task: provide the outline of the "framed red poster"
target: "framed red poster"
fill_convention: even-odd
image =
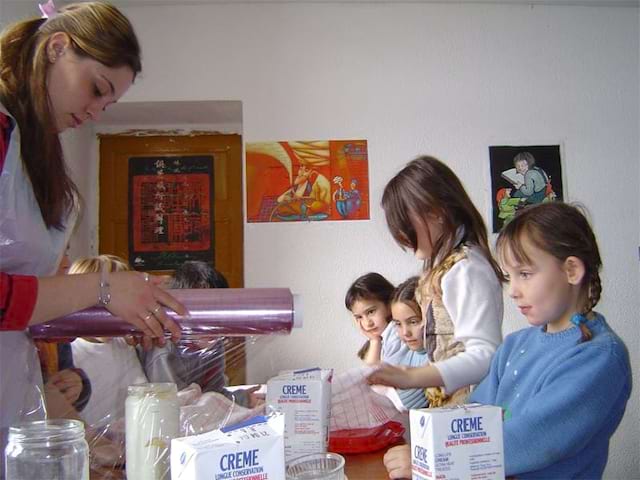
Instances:
[[[129,165],[129,262],[137,270],[173,270],[185,261],[198,260],[212,263],[214,258],[213,211],[214,188],[213,175],[213,156],[156,156],[152,157],[130,157]]]

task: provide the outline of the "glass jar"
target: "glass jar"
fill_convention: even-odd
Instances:
[[[126,441],[126,468],[127,478],[138,480],[168,480],[170,476],[170,448],[171,440],[179,436],[180,430],[179,426],[180,410],[178,401],[176,383],[148,383],[129,386],[127,399],[125,403]]]
[[[345,480],[344,470],[345,460],[341,455],[334,453],[316,453],[306,455],[293,459],[287,464],[286,471],[286,480]]]
[[[5,452],[5,458],[6,480],[29,480],[40,479],[63,480],[89,480],[89,449],[85,438],[84,425],[80,420],[56,419],[24,423],[9,428],[8,443]]]

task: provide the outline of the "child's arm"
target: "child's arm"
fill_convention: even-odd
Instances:
[[[437,368],[432,364],[414,368],[390,365],[385,363],[377,370],[369,376],[369,383],[390,386],[403,389],[412,388],[419,388],[443,385],[443,380]]]
[[[444,386],[447,392],[453,392],[463,387],[479,383],[488,372],[494,352],[502,340],[501,327],[503,308],[501,286],[488,262],[476,252],[469,251],[468,258],[457,263],[442,279],[443,303],[452,320],[455,338],[465,344],[465,351],[446,359],[422,367],[401,369],[385,365],[368,379],[372,383],[393,386],[399,388],[411,388]]]
[[[466,259],[460,261],[448,272],[444,275],[441,282],[443,303],[453,323],[455,339],[462,342],[466,350],[444,360],[436,359],[435,364],[443,382],[424,386],[444,386],[447,392],[453,392],[465,386],[477,384],[485,377],[489,370],[492,358],[498,346],[502,341],[501,328],[503,313],[502,287],[488,261],[474,248],[470,248]]]
[[[382,342],[381,337],[377,336],[375,337],[369,338],[369,343],[368,348],[363,358],[364,362],[369,365],[375,365],[379,364],[381,360]]]

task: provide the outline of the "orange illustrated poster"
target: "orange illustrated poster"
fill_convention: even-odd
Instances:
[[[247,215],[248,222],[274,222],[340,220],[369,220],[369,193],[367,140],[325,140],[321,141],[291,141],[247,143],[245,148],[246,154]]]

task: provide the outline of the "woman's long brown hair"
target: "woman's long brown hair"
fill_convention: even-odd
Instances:
[[[46,227],[63,229],[66,216],[74,206],[77,190],[67,170],[47,90],[47,74],[51,64],[46,51],[49,38],[56,32],[63,32],[69,35],[74,52],[79,56],[91,58],[109,67],[129,66],[135,75],[141,71],[140,47],[132,26],[123,14],[113,6],[100,2],[90,2],[69,5],[60,9],[56,16],[49,19],[40,18],[22,21],[9,26],[0,36],[0,100],[15,119],[20,129],[22,161],[30,181]]]

